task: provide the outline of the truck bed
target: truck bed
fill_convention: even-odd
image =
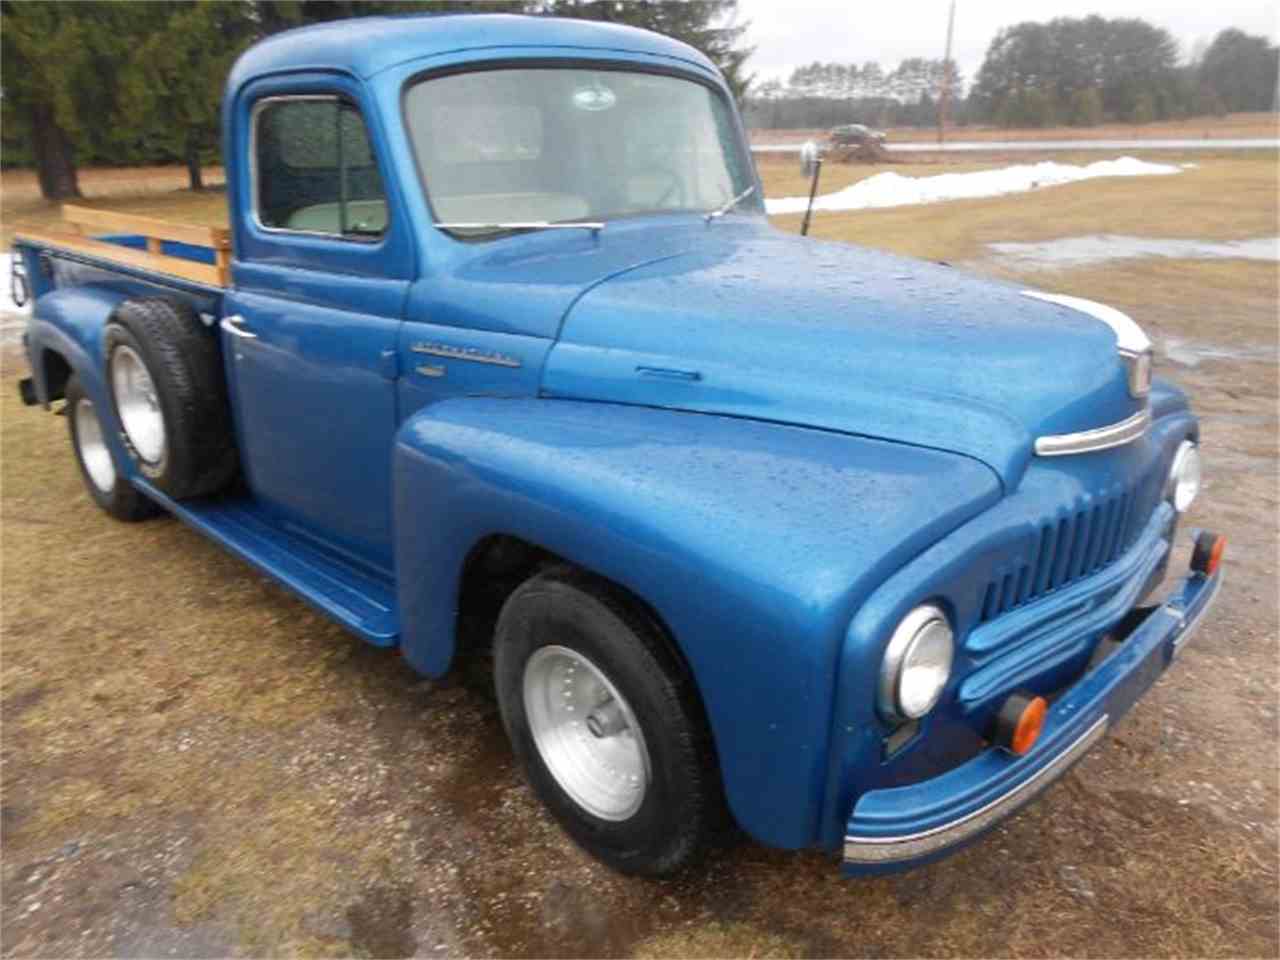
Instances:
[[[64,224],[60,229],[17,226],[13,243],[46,248],[97,264],[122,267],[132,271],[179,279],[222,290],[229,285],[230,232],[227,228],[179,223],[138,215],[64,205],[62,209]]]

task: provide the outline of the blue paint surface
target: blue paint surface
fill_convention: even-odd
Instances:
[[[461,573],[475,545],[495,534],[519,537],[626,587],[667,626],[689,665],[709,718],[732,812],[753,837],[778,846],[839,848],[847,831],[929,828],[1011,781],[982,738],[999,701],[1013,688],[1065,692],[1063,702],[1128,706],[1173,634],[1142,633],[1105,682],[1081,677],[1097,643],[1162,577],[1177,523],[1164,501],[1166,475],[1178,444],[1199,434],[1183,393],[1158,381],[1148,401],[1154,422],[1147,436],[1120,449],[1048,461],[1032,455],[1036,436],[1106,426],[1137,412],[1111,330],[1100,321],[950,268],[781,234],[748,207],[709,224],[693,212],[612,221],[602,233],[548,230],[468,243],[435,228],[399,111],[404,86],[429,69],[567,60],[683,72],[728,97],[723,81],[703,56],[671,40],[621,27],[542,18],[418,16],[333,23],[282,34],[251,49],[231,72],[223,105],[233,249],[231,289],[219,292],[85,257],[54,254],[45,273],[36,247],[21,248],[36,298],[28,345],[39,398],[51,398],[44,365],[54,353],[76,370],[101,411],[119,470],[133,476],[103,382],[102,330],[121,301],[146,294],[186,297],[212,320],[235,313],[255,340],[220,334],[246,489],[218,500],[173,504],[135,476],[134,481],[178,515],[374,644],[397,645],[415,669],[439,676],[453,660]],[[251,215],[250,120],[255,102],[284,94],[339,96],[358,108],[367,126],[389,213],[385,235],[357,240],[266,231]],[[919,602],[941,605],[958,635],[956,668],[938,707],[906,740],[874,709],[878,668],[894,625]],[[171,243],[166,253],[210,263],[211,251]],[[134,248],[140,237],[105,238]]]

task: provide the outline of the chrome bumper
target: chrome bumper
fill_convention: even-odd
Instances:
[[[1041,794],[1105,735],[1111,724],[1130,708],[1170,664],[1202,622],[1221,589],[1223,570],[1208,578],[1194,572],[1179,583],[1168,600],[1143,620],[1115,651],[1059,698],[1051,709],[1037,747],[1021,758],[993,748],[943,775],[921,783],[863,793],[849,817],[844,843],[844,872],[852,874],[887,872],[929,861],[973,839]]]

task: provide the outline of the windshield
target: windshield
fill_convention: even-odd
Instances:
[[[513,68],[458,73],[420,81],[407,91],[404,110],[420,170],[437,222],[476,225],[455,229],[459,234],[476,236],[495,232],[500,224],[596,221],[662,211],[714,211],[755,183],[725,98],[701,83],[663,74],[579,68]],[[741,209],[761,209],[757,196],[743,199]]]

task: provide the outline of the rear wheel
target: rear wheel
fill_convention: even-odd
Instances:
[[[533,789],[575,841],[607,865],[629,874],[668,875],[698,858],[723,816],[723,803],[712,748],[701,706],[689,677],[666,644],[659,628],[609,585],[569,568],[537,575],[517,589],[502,608],[495,637],[495,684],[505,727]]]
[[[137,472],[175,500],[210,494],[225,486],[236,470],[237,461],[220,352],[215,337],[204,328],[188,303],[162,298],[144,298],[124,302],[105,328],[106,378],[127,449]]]
[[[65,387],[66,412],[71,443],[88,493],[98,506],[115,518],[127,522],[135,522],[156,515],[160,509],[120,474],[107,444],[98,409],[84,392],[78,378],[72,374]]]

